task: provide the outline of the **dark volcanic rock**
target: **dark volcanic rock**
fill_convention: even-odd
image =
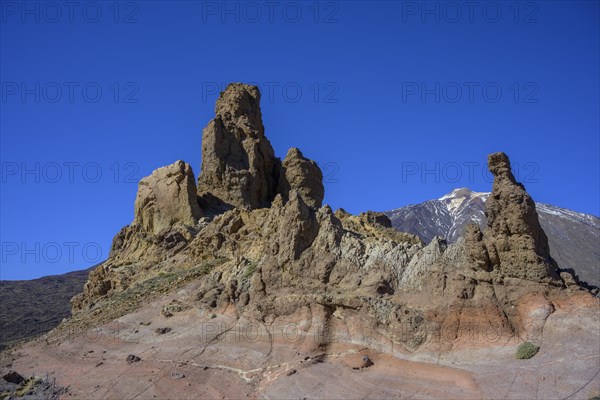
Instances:
[[[135,355],[131,354],[129,354],[126,359],[127,362],[129,363],[133,363],[141,361],[141,358]]]
[[[4,380],[10,383],[19,384],[25,380],[25,378],[17,372],[15,371],[11,371],[7,373],[3,376]]]

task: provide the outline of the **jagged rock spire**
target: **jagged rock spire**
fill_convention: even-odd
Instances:
[[[233,83],[228,85],[217,101],[215,111],[216,115],[203,130],[202,143],[202,163],[198,183],[198,192],[203,206],[208,207],[220,205],[252,209],[269,206],[275,195],[280,160],[276,158],[269,140],[265,137],[260,106],[260,93],[257,87],[239,83]]]
[[[488,168],[494,176],[493,189],[486,203],[485,210],[487,221],[487,226],[483,235],[483,241],[487,250],[485,257],[483,249],[477,250],[482,256],[481,264],[488,264],[504,276],[541,281],[550,278],[557,279],[556,271],[557,265],[550,255],[547,236],[540,225],[534,201],[529,195],[522,184],[516,181],[512,173],[509,159],[507,155],[501,152],[488,155]],[[466,236],[471,240],[482,241],[480,235],[475,231]]]
[[[321,171],[315,162],[304,157],[298,149],[290,149],[282,166],[281,160],[275,157],[273,148],[265,135],[260,106],[260,93],[258,87],[239,83],[230,83],[217,101],[215,111],[216,115],[203,130],[202,145],[202,161],[201,172],[198,179],[198,193],[202,207],[219,209],[236,208],[252,209],[268,207],[279,192],[287,202],[290,190],[297,190],[308,206],[315,208],[321,207],[324,194]]]

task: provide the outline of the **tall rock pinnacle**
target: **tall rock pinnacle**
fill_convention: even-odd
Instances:
[[[265,137],[260,106],[260,93],[257,87],[239,83],[231,83],[221,94],[216,104],[216,115],[203,130],[202,143],[202,159],[201,172],[198,179],[198,195],[203,206],[223,206],[246,208],[250,209],[268,207],[275,196],[280,160],[276,158],[269,140]]]
[[[518,278],[537,280],[542,280],[549,277],[556,278],[556,271],[557,265],[550,255],[547,236],[540,225],[534,202],[525,189],[523,185],[516,181],[511,171],[510,162],[506,154],[502,153],[494,153],[488,156],[488,168],[494,176],[493,190],[486,203],[487,228],[484,233],[486,245],[492,265],[495,269],[499,268],[503,275]]]

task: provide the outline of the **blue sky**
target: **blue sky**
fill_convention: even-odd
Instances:
[[[491,180],[485,169],[487,153],[504,150],[511,158],[516,173],[535,200],[599,216],[600,149],[599,128],[599,2],[482,2],[470,9],[461,2],[273,2],[202,2],[198,1],[80,2],[71,9],[62,3],[2,1],[0,30],[1,130],[1,279],[26,279],[88,267],[107,257],[113,235],[132,220],[137,181],[159,167],[181,158],[191,164],[197,176],[201,159],[201,129],[212,117],[218,88],[230,81],[256,82],[263,91],[262,109],[268,137],[281,158],[289,147],[298,147],[324,169],[327,204],[356,213],[366,210],[386,210],[442,196],[454,188],[466,186],[479,191],[491,190]]]

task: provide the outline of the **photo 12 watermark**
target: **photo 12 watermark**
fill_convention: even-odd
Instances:
[[[487,164],[477,161],[456,161],[442,162],[420,161],[406,161],[401,163],[400,168],[401,183],[415,182],[426,183],[469,183],[480,182],[493,183],[494,179],[493,174],[487,169]],[[530,161],[520,163],[518,162],[511,162],[511,166],[516,180],[525,184],[540,183],[539,174],[540,168],[538,163]]]
[[[502,1],[498,2],[492,1],[401,1],[401,23],[442,24],[454,24],[465,23],[469,24],[482,23],[496,24],[502,22],[511,22],[515,24],[536,24],[540,22],[540,11],[541,7],[539,2],[523,1]]]
[[[88,103],[111,102],[121,104],[132,104],[139,103],[140,88],[138,84],[130,81],[122,82],[107,82],[89,81],[85,82],[75,81],[55,81],[45,82],[35,81],[31,82],[19,81],[1,81],[0,99],[2,103],[71,103]]]
[[[294,24],[302,22],[310,22],[316,24],[337,24],[340,20],[340,3],[328,1],[216,1],[201,1],[201,23],[219,23],[223,24],[232,23],[239,24],[243,23],[248,24],[266,23],[271,24],[279,23]]]
[[[540,102],[539,96],[540,88],[536,82],[530,81],[521,82],[517,81],[504,83],[495,81],[488,81],[484,82],[474,81],[427,82],[405,81],[401,83],[402,103],[465,103],[469,104],[482,103],[492,104],[502,102],[511,102],[517,104],[534,104]]]
[[[329,81],[323,82],[315,81],[307,83],[294,81],[287,81],[283,82],[273,81],[267,81],[263,82],[249,82],[247,83],[258,87],[261,93],[261,101],[271,103],[279,102],[290,103],[298,103],[303,100],[308,102],[328,104],[335,104],[340,102],[340,88],[339,84],[333,81]],[[202,103],[213,103],[218,97],[220,93],[226,89],[228,82],[205,81],[201,83]]]
[[[105,21],[117,24],[135,24],[140,22],[140,2],[124,1],[1,1],[0,6],[0,19],[3,24],[55,24],[62,23],[73,24],[77,23],[96,24]]]
[[[0,180],[2,184],[12,183],[31,184],[81,183],[95,184],[102,181],[116,183],[136,184],[140,181],[139,173],[140,169],[137,163],[129,161],[124,162],[102,163],[91,161],[52,161],[48,162],[28,161],[3,161],[0,165]]]
[[[0,246],[1,250],[0,258],[3,264],[10,263],[42,263],[47,264],[66,263],[73,264],[81,260],[90,263],[97,263],[103,260],[106,253],[98,243],[94,242],[65,241],[63,242],[43,242],[3,241]]]

